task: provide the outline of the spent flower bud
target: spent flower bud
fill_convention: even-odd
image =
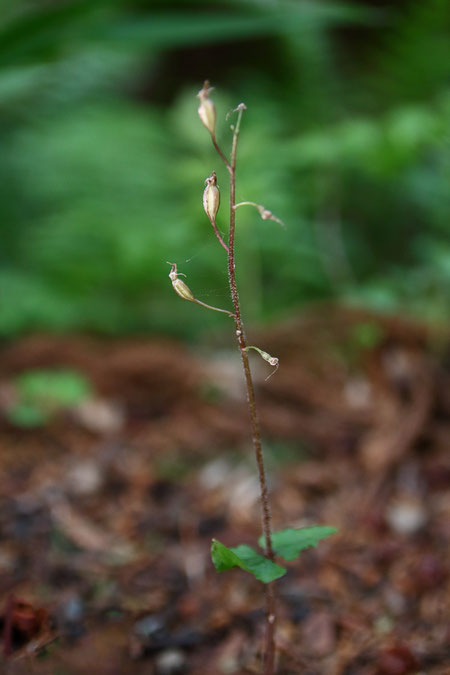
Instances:
[[[233,207],[235,210],[240,207],[246,205],[255,207],[259,211],[260,215],[263,220],[267,220],[268,219],[276,222],[285,228],[285,223],[275,216],[270,210],[266,209],[263,205],[250,201],[245,201],[235,204]]]
[[[220,203],[220,193],[217,184],[217,177],[214,171],[205,181],[206,185],[203,194],[203,206],[206,214],[213,225],[215,222]]]
[[[215,137],[215,133],[216,115],[214,103],[209,97],[212,88],[209,85],[209,81],[205,80],[203,87],[198,93],[197,96],[200,100],[200,104],[198,108],[198,113],[201,121],[207,130]]]
[[[270,378],[277,370],[279,366],[279,359],[272,356],[268,353],[255,346],[247,346],[243,351],[248,351],[252,349],[258,352],[263,359],[268,363],[276,369],[266,378],[266,380]]]

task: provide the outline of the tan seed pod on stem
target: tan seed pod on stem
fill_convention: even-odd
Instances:
[[[182,273],[178,273],[176,264],[168,262],[168,264],[172,265],[172,268],[169,274],[169,278],[171,279],[172,285],[176,293],[183,299],[190,301],[195,301],[195,296],[185,282],[178,278],[180,275],[187,276]]]
[[[215,222],[220,203],[220,193],[217,184],[217,177],[215,172],[213,171],[211,175],[205,180],[206,186],[203,193],[203,206],[206,214],[212,224]]]
[[[166,262],[171,266],[171,270],[169,273],[169,278],[171,279],[172,285],[175,291],[182,299],[193,302],[206,308],[209,309],[227,314],[229,316],[234,318],[235,315],[230,311],[212,306],[196,298],[185,282],[178,278],[180,275],[187,276],[183,273],[179,273],[177,270],[177,263]]]
[[[220,193],[217,184],[217,177],[215,172],[213,171],[211,175],[205,180],[206,186],[203,193],[203,208],[213,228],[217,238],[224,249],[228,252],[228,247],[219,232],[216,222],[216,217],[220,203]]]
[[[198,108],[198,112],[201,122],[214,138],[215,136],[216,114],[214,103],[209,97],[211,90],[208,80],[205,80],[204,85],[197,95],[200,100],[200,104]]]

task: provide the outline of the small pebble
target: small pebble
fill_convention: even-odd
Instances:
[[[421,502],[411,499],[402,499],[394,502],[387,508],[386,515],[386,519],[391,529],[400,534],[411,535],[417,532],[426,524],[427,516],[424,508]]]
[[[100,399],[90,399],[78,405],[74,410],[74,414],[78,422],[89,431],[103,435],[113,434],[117,433],[123,428],[125,421],[124,411],[118,405],[106,400]]]
[[[156,660],[156,670],[159,675],[174,675],[181,672],[185,664],[185,658],[184,653],[180,650],[174,649],[170,649],[160,653]]]
[[[81,496],[87,496],[92,495],[99,491],[103,482],[103,477],[100,468],[96,462],[88,460],[77,463],[71,468],[67,475],[67,489],[73,494]]]

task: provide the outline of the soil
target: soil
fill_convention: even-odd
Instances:
[[[243,674],[260,673],[264,614],[262,585],[241,569],[218,574],[210,561],[209,550],[213,536],[229,547],[243,543],[257,547],[260,525],[258,488],[238,353],[231,349],[195,350],[166,339],[105,340],[91,336],[31,336],[3,345],[0,355],[0,604],[2,631],[0,670],[8,675],[100,675]],[[250,341],[281,360],[277,373],[254,352],[252,358],[270,482],[274,530],[318,524],[337,526],[339,532],[287,565],[288,573],[277,582],[277,675],[405,675],[409,673],[450,674],[450,378],[449,339],[445,332],[399,319],[339,308],[328,308],[252,336]],[[12,423],[10,412],[17,399],[17,374],[38,369],[72,369],[88,378],[93,394],[79,405],[53,410],[46,424],[28,429]]]

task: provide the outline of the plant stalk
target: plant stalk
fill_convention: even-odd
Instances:
[[[259,477],[262,515],[262,526],[265,543],[265,553],[268,558],[273,561],[274,557],[271,538],[271,513],[261,439],[260,424],[256,404],[253,381],[251,373],[247,349],[247,344],[242,319],[235,272],[235,227],[236,219],[235,200],[237,147],[242,113],[245,108],[242,104],[238,108],[238,118],[233,133],[232,149],[230,162],[219,152],[229,172],[230,178],[230,214],[228,250],[228,267],[229,283],[233,305],[237,339],[242,361],[247,393],[247,398],[251,423],[252,437]],[[275,658],[275,597],[274,586],[273,582],[265,585],[266,618],[264,651],[263,656],[263,675],[273,675]]]

